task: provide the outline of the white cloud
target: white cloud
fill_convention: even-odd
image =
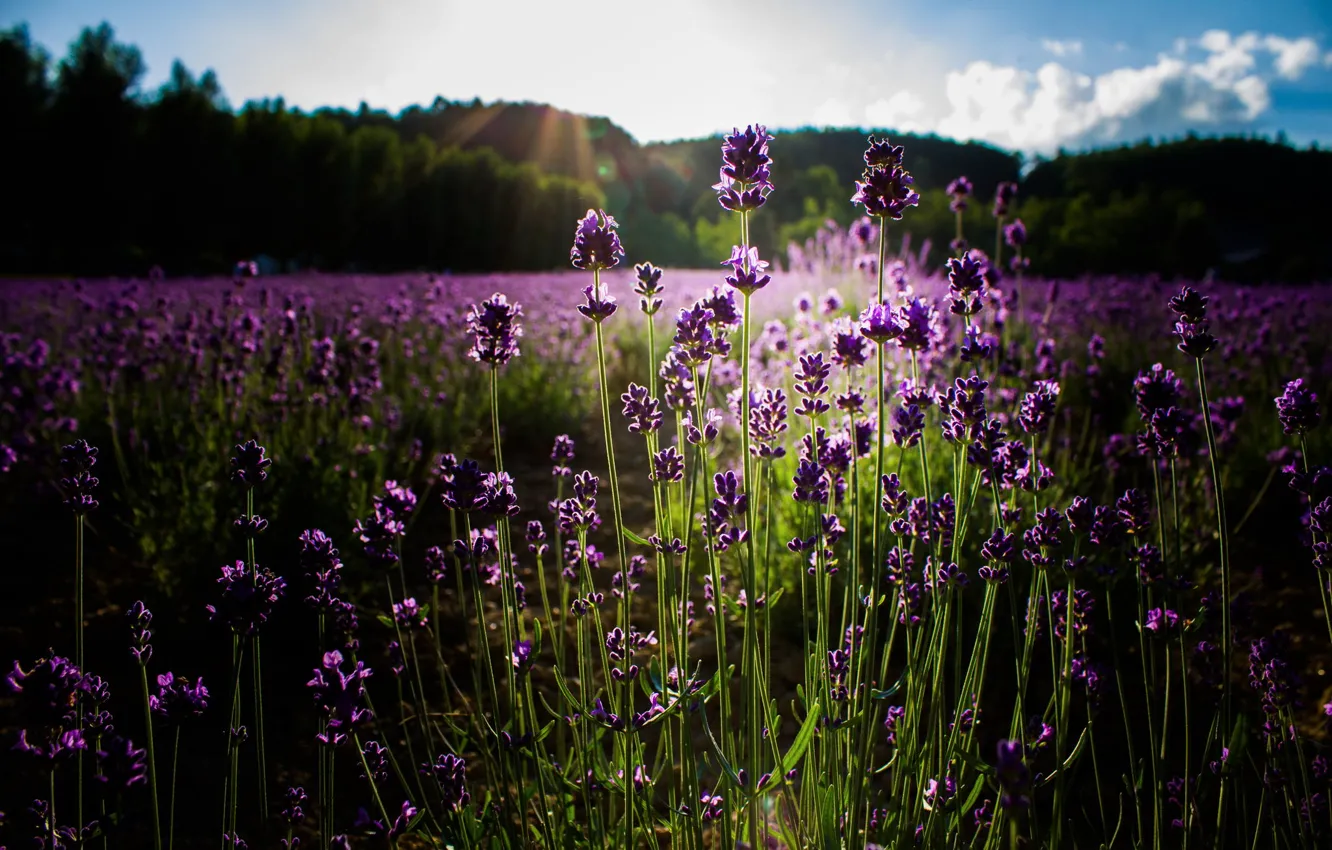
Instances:
[[[909,91],[901,90],[886,98],[882,98],[866,106],[864,112],[866,121],[870,126],[878,128],[890,128],[904,132],[913,132],[926,129],[921,120],[921,114],[926,107],[921,98]]]
[[[1304,72],[1318,63],[1321,54],[1314,38],[1306,37],[1292,40],[1269,34],[1263,42],[1267,49],[1275,54],[1274,66],[1278,74],[1284,78],[1292,80],[1298,79]],[[1332,54],[1327,58],[1332,59]]]
[[[1297,80],[1320,60],[1320,52],[1313,38],[1288,39],[1278,36],[1210,30],[1195,41],[1176,45],[1175,54],[1162,54],[1149,66],[1117,68],[1093,77],[1076,73],[1054,60],[1033,71],[979,61],[946,74],[945,90],[948,111],[936,122],[939,133],[960,138],[984,140],[1024,150],[1048,152],[1060,147],[1113,142],[1210,126],[1220,129],[1241,127],[1265,114],[1271,107],[1270,81],[1276,77]]]
[[[812,121],[813,125],[820,127],[843,127],[855,125],[850,108],[845,101],[837,97],[833,97],[826,100],[814,110]]]
[[[1080,54],[1083,48],[1082,42],[1078,40],[1065,40],[1041,39],[1042,48],[1058,57],[1062,57]]]

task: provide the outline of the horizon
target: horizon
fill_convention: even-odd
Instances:
[[[146,68],[139,90],[149,96],[165,81],[177,59],[194,74],[214,70],[231,109],[275,99],[303,112],[362,108],[397,116],[412,106],[428,109],[438,96],[452,103],[529,103],[613,121],[642,145],[705,138],[730,130],[736,113],[776,129],[878,129],[988,144],[1026,158],[1198,136],[1255,136],[1303,147],[1332,144],[1332,10],[1293,0],[1275,0],[1256,16],[1241,4],[1173,3],[1159,9],[1144,0],[1130,0],[1129,6],[1155,9],[1152,34],[1125,28],[1097,9],[1062,10],[1047,0],[996,3],[971,11],[966,28],[949,26],[955,16],[919,3],[894,3],[890,12],[867,8],[861,0],[839,0],[814,19],[793,1],[753,23],[754,35],[745,43],[718,42],[714,22],[726,16],[689,2],[670,13],[634,3],[572,16],[543,5],[520,12],[522,27],[492,18],[492,12],[454,3],[435,8],[408,2],[383,15],[354,0],[332,0],[319,15],[301,17],[312,0],[224,3],[209,0],[181,10],[156,0],[64,3],[61,8],[20,0],[0,22],[7,29],[26,22],[31,37],[57,64],[81,29],[108,22],[118,41],[140,49]],[[571,21],[606,20],[605,33],[653,31],[655,42],[619,44],[600,65],[569,45]],[[1029,35],[1012,21],[1040,16],[1043,26]],[[460,38],[504,26],[505,40]],[[726,85],[728,63],[745,67],[737,85]],[[858,48],[865,42],[885,44],[883,56]],[[910,40],[916,31],[946,33],[931,40]],[[986,30],[987,18],[1007,23]]]

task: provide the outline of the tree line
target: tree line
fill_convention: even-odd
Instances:
[[[24,26],[0,33],[0,113],[9,119],[0,141],[8,191],[0,210],[0,274],[141,274],[156,265],[175,275],[227,271],[238,258],[270,256],[279,267],[337,270],[522,270],[564,267],[574,220],[588,207],[604,207],[617,217],[632,258],[672,265],[711,265],[727,253],[732,235],[709,187],[717,180],[719,137],[641,145],[609,119],[572,114],[541,104],[445,100],[391,114],[370,108],[300,111],[275,98],[231,108],[213,71],[194,76],[179,60],[159,90],[143,91],[144,59],[105,24],[84,30],[59,62],[32,41]],[[1033,271],[1061,275],[1100,273],[1218,274],[1242,280],[1301,280],[1332,276],[1332,261],[1314,237],[1328,215],[1308,213],[1332,190],[1332,153],[1253,138],[1184,139],[1029,160],[986,144],[888,132],[904,146],[923,201],[900,226],[942,262],[956,225],[943,188],[957,175],[969,176],[979,195],[963,219],[972,244],[993,244],[988,202],[999,181],[1020,182],[1017,213],[1029,225]],[[766,256],[780,255],[787,243],[810,237],[830,219],[845,227],[857,215],[849,200],[865,140],[861,130],[804,128],[776,133],[773,176],[777,189],[751,235]]]

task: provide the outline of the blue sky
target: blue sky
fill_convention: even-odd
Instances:
[[[27,21],[33,37],[59,58],[81,27],[105,20],[145,54],[148,89],[161,82],[176,57],[196,72],[214,68],[231,103],[278,95],[303,108],[366,103],[393,110],[435,98],[532,100],[610,117],[643,141],[704,135],[736,124],[882,126],[988,141],[1010,148],[1042,153],[1194,131],[1285,133],[1296,143],[1332,143],[1332,3],[1327,0],[1065,1],[852,0],[741,2],[734,0],[516,0],[460,4],[451,0],[190,0],[9,0],[0,11],[0,27]]]

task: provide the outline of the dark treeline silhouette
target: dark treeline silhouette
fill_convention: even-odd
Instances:
[[[0,33],[0,114],[8,118],[0,143],[6,174],[6,203],[0,205],[0,274],[141,274],[155,264],[172,274],[224,272],[239,258],[270,256],[280,268],[506,270],[565,266],[574,219],[589,207],[603,206],[619,219],[631,259],[674,265],[710,265],[727,255],[736,233],[708,187],[717,180],[719,137],[642,145],[606,118],[575,115],[542,104],[436,101],[394,114],[368,108],[304,111],[287,108],[281,99],[229,107],[211,70],[195,78],[179,61],[158,91],[142,91],[143,58],[105,25],[84,31],[59,63],[31,41],[24,27]],[[1034,271],[1052,274],[1135,272],[1199,275],[1210,269],[1233,278],[1298,280],[1332,275],[1332,262],[1313,237],[1329,220],[1315,202],[1332,192],[1332,153],[1255,139],[1190,139],[1060,156],[1036,162],[1020,180],[1021,157],[987,145],[889,132],[906,150],[923,202],[895,232],[931,240],[940,261],[956,226],[943,187],[959,173],[971,178],[979,195],[963,222],[968,239],[986,248],[994,242],[988,203],[998,181],[1021,180],[1018,214],[1029,224]],[[751,234],[766,256],[811,236],[830,219],[846,226],[857,214],[849,199],[866,140],[861,130],[803,128],[777,133],[773,195]]]

